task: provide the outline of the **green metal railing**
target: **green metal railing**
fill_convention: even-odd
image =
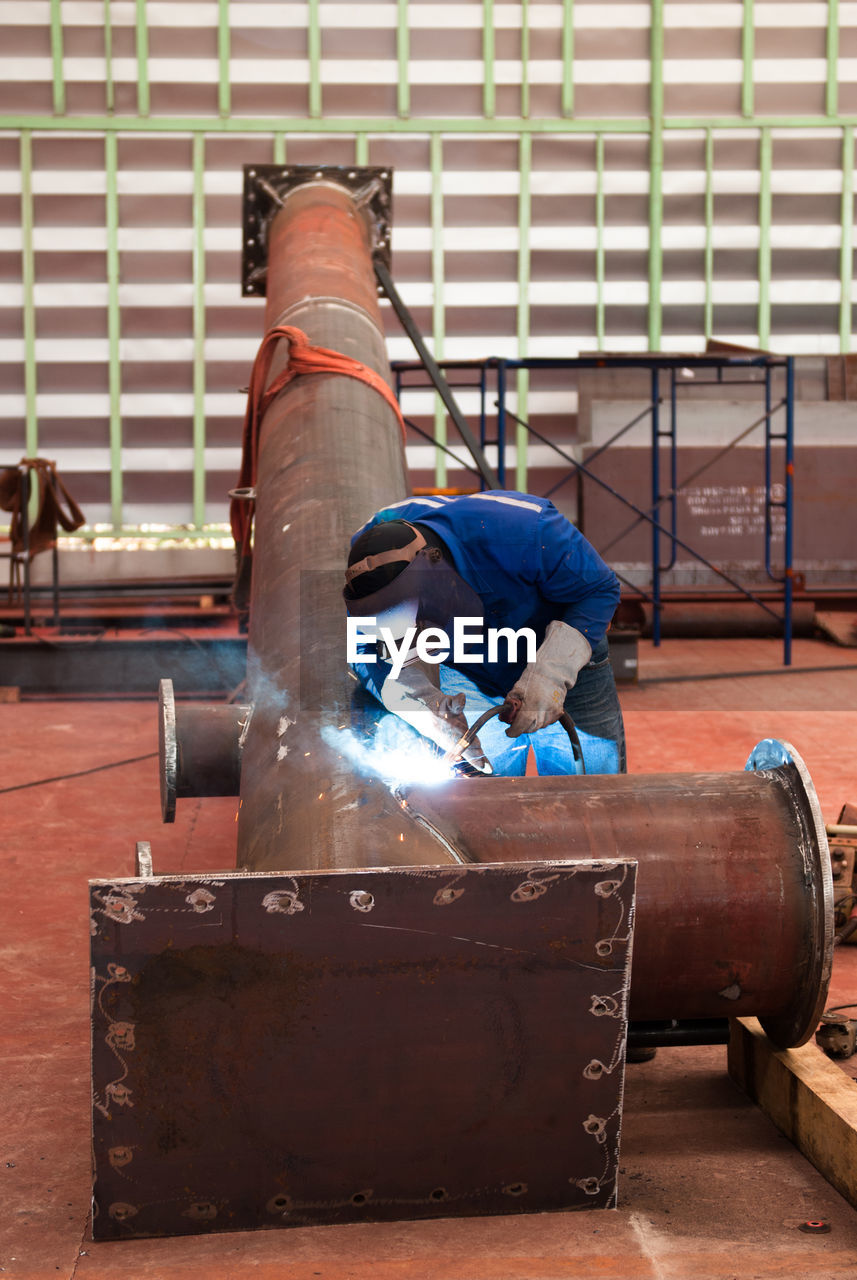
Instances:
[[[664,51],[664,0],[651,0],[650,73],[650,115],[649,225],[649,261],[648,265],[649,287],[648,341],[649,349],[654,352],[660,350],[662,333],[662,315],[661,290],[663,267],[662,233],[663,227],[663,192],[662,188],[664,155],[664,82],[663,73]]]
[[[397,113],[402,118],[407,118],[410,113],[410,90],[409,77],[410,35],[408,21],[408,0],[397,0],[397,59],[398,67],[397,90]]]
[[[113,49],[112,20],[110,0],[103,0],[102,20],[104,39],[105,76],[105,105],[108,112],[113,113],[115,105],[115,91],[113,75]]]
[[[495,113],[496,99],[494,69],[495,53],[494,7],[493,0],[483,0],[483,114],[486,121],[493,119]]]
[[[770,128],[766,126],[761,129],[759,158],[760,190],[758,211],[759,231],[758,276],[759,289],[757,326],[760,348],[767,349],[770,343],[771,231],[772,199],[771,188],[772,158],[772,142]]]
[[[839,0],[828,0],[828,18],[826,34],[826,49],[827,71],[826,96],[825,110],[828,117],[835,117],[838,112],[838,69],[839,47]]]
[[[193,454],[194,458],[193,479],[193,523],[198,526],[205,522],[205,461],[206,427],[205,401],[206,381],[205,354],[206,319],[204,291],[205,285],[205,247],[204,243],[205,215],[204,173],[205,165],[205,139],[203,135],[195,135],[193,141],[193,241],[192,264],[193,288]]]
[[[61,6],[61,0],[51,0],[50,7],[50,40],[52,63],[53,89],[53,110],[58,117],[65,113],[66,98],[63,59],[63,32]]]
[[[574,7],[574,0],[563,0],[562,31],[561,43],[562,73],[561,96],[561,112],[564,119],[573,116],[574,106],[574,58],[575,54],[573,13]]]
[[[24,115],[0,115],[0,130],[7,132],[27,128],[41,132],[68,133],[104,133],[108,132],[189,135],[200,132],[213,135],[285,135],[351,136],[362,132],[377,137],[412,135],[426,136],[438,132],[449,135],[502,135],[525,134],[549,136],[592,135],[649,135],[651,128],[649,117],[539,117],[506,116],[493,118],[438,116],[382,117],[378,116],[309,118],[303,117],[204,116],[80,114],[59,116],[37,113]],[[764,127],[796,131],[841,128],[857,124],[857,114],[807,114],[784,116],[769,113],[747,118],[736,116],[713,116],[663,117],[663,132],[752,131]]]
[[[522,118],[530,118],[530,97],[529,74],[530,44],[529,15],[529,0],[521,0],[521,78],[520,113]]]
[[[596,346],[599,351],[603,351],[605,346],[605,307],[604,296],[605,274],[605,251],[604,238],[605,216],[604,173],[604,134],[599,134],[596,138],[596,195],[595,204],[596,250],[595,272],[596,280]]]
[[[231,109],[231,90],[230,69],[231,39],[229,23],[229,0],[218,0],[218,105],[220,116],[227,119]]]
[[[742,69],[741,111],[743,116],[747,118],[752,118],[754,113],[754,79],[753,64],[755,44],[754,0],[743,0],[742,38],[741,43]]]
[[[108,343],[109,429],[111,469],[110,486],[111,514],[114,527],[121,527],[123,515],[122,423],[121,400],[121,365],[120,352],[121,324],[119,294],[119,253],[118,240],[119,222],[118,199],[118,141],[116,133],[108,133],[105,138],[107,260],[106,264],[108,292],[107,315]]]
[[[523,133],[519,141],[519,170],[520,180],[518,214],[519,223],[518,266],[518,300],[517,333],[518,359],[525,360],[529,354],[530,309],[529,305],[531,196],[530,185],[532,158],[532,135]],[[519,424],[516,430],[516,488],[525,492],[527,487],[527,431]],[[529,370],[521,368],[516,373],[517,411],[520,418],[526,420],[528,415]]]
[[[759,138],[758,339],[764,348],[771,340],[772,231],[775,130],[796,134],[809,129],[836,128],[841,133],[840,278],[837,337],[840,352],[851,351],[853,264],[854,134],[857,117],[839,112],[840,0],[828,0],[823,112],[782,116],[755,113],[755,20],[753,0],[742,0],[740,105],[734,115],[674,117],[664,109],[665,0],[649,0],[649,115],[595,119],[576,115],[575,0],[561,0],[559,37],[562,61],[556,115],[535,117],[531,110],[531,5],[525,0],[521,4],[519,116],[497,116],[498,14],[493,0],[482,0],[482,116],[426,118],[413,115],[411,72],[412,35],[408,0],[395,0],[395,115],[344,119],[324,114],[323,30],[320,0],[308,0],[306,34],[306,114],[292,118],[232,116],[230,0],[218,0],[216,22],[217,63],[216,110],[209,116],[153,115],[147,0],[135,0],[132,13],[137,77],[135,114],[115,115],[114,33],[109,0],[103,2],[104,114],[68,114],[62,2],[49,0],[52,114],[0,115],[0,129],[20,133],[22,323],[26,450],[32,456],[39,451],[36,332],[33,174],[33,133],[90,133],[104,138],[108,366],[111,515],[116,529],[122,528],[123,506],[118,151],[119,137],[145,133],[192,137],[193,427],[193,527],[183,535],[197,537],[205,522],[206,387],[205,228],[205,164],[208,139],[231,135],[268,136],[274,163],[285,163],[289,136],[351,137],[356,164],[368,164],[371,139],[410,135],[430,138],[432,334],[436,358],[445,357],[446,331],[443,173],[445,141],[462,134],[517,137],[519,178],[516,341],[518,358],[525,361],[531,348],[530,306],[533,143],[540,136],[591,136],[595,149],[595,346],[603,351],[607,343],[605,230],[609,200],[605,181],[613,136],[636,135],[648,138],[648,267],[647,344],[653,352],[663,346],[664,204],[663,179],[669,136],[698,130],[704,137],[703,337],[712,337],[715,319],[714,186],[717,134],[724,130],[752,130]],[[518,430],[516,484],[527,488],[526,431]],[[517,370],[518,416],[527,418],[528,370]],[[438,446],[446,445],[446,414],[438,402],[433,425]],[[435,475],[439,487],[447,483],[446,455],[438,448]]]
[[[148,29],[146,11],[146,0],[136,0],[136,43],[137,77],[138,92],[137,96],[139,116],[145,119],[149,116],[150,108],[149,63],[149,52]]]
[[[713,131],[708,128],[705,137],[705,172],[704,217],[705,232],[704,247],[704,308],[703,331],[706,342],[713,336],[713,289],[714,267],[713,237],[714,215],[713,181],[714,159],[714,144]]]
[[[844,353],[851,351],[852,312],[853,248],[854,186],[854,125],[847,125],[842,132],[842,189],[841,212],[840,279],[840,321],[839,330],[840,350]]]
[[[25,444],[27,457],[35,457],[38,451],[37,366],[35,345],[36,329],[34,290],[35,267],[33,238],[32,149],[31,130],[21,131],[20,142],[22,261],[22,323],[24,342],[25,420]]]
[[[441,134],[433,133],[430,142],[431,192],[431,264],[433,295],[432,319],[433,353],[437,360],[443,360],[445,343],[445,313],[444,296],[445,262],[443,234],[444,230],[444,209],[442,184],[443,168],[443,140]],[[447,441],[447,420],[446,411],[439,397],[435,397],[434,434],[437,445],[435,467],[435,482],[439,489],[447,485],[447,467],[444,447]]]
[[[321,41],[320,0],[308,0],[308,22],[307,41],[310,72],[309,80],[308,108],[310,117],[316,122],[322,115]]]

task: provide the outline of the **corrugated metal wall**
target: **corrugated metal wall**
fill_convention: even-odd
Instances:
[[[439,357],[572,356],[584,350],[699,352],[709,336],[795,354],[848,352],[852,327],[853,130],[857,112],[857,3],[672,3],[661,0],[519,3],[406,0],[288,3],[277,0],[0,0],[0,461],[38,452],[56,459],[92,523],[132,528],[155,522],[199,528],[225,520],[225,494],[237,471],[242,395],[261,330],[261,304],[239,298],[241,165],[252,161],[394,165],[393,263],[398,285]],[[521,403],[573,440],[575,391],[555,378],[550,385],[520,384]],[[405,409],[431,423],[435,405],[429,392],[412,392]],[[408,359],[412,351],[390,317],[390,356]],[[431,469],[435,450],[415,442],[411,465]],[[544,462],[530,445],[530,466]]]

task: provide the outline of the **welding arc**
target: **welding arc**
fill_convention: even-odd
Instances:
[[[488,721],[502,712],[507,704],[505,703],[488,709],[466,731],[452,748],[444,755],[444,762],[452,766],[460,763],[464,752],[478,734],[480,730]],[[574,723],[569,713],[563,710],[558,721],[566,731],[570,740],[575,761],[580,761],[582,774],[586,772],[581,745]]]

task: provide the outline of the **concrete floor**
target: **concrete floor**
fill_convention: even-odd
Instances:
[[[151,840],[156,872],[223,869],[233,864],[236,803],[232,800],[181,801],[175,826],[161,826],[156,765],[157,734],[154,702],[28,702],[0,704],[2,783],[0,986],[0,1275],[71,1280],[226,1280],[248,1276],[301,1280],[550,1280],[583,1276],[614,1280],[829,1280],[857,1276],[857,1214],[728,1079],[723,1047],[661,1050],[654,1061],[627,1069],[618,1211],[319,1228],[97,1245],[88,1240],[89,1151],[87,878],[133,875],[135,841]],[[622,687],[632,772],[739,771],[757,739],[785,737],[801,752],[814,779],[825,819],[834,822],[844,801],[857,802],[857,652],[810,640],[795,642],[793,669],[781,669],[782,645],[767,640],[677,641],[640,645],[640,684]],[[830,1004],[857,997],[857,948],[842,948]],[[808,1236],[797,1229],[807,1219],[829,1219],[830,1234]],[[38,785],[32,783],[80,771],[80,775]]]

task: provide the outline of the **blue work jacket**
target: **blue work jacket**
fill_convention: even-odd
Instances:
[[[368,528],[383,521],[402,520],[430,528],[442,539],[461,578],[474,589],[483,603],[485,628],[532,628],[540,645],[549,622],[559,619],[581,632],[593,648],[604,636],[620,598],[619,580],[581,533],[546,499],[516,492],[488,491],[466,496],[432,496],[407,499],[380,510],[355,533],[353,541]],[[522,672],[526,663],[484,660],[457,667],[489,695],[505,696]],[[383,662],[355,666],[356,673],[377,696],[389,669]]]

